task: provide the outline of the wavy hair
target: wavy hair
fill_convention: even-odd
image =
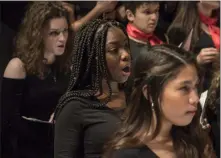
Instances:
[[[191,53],[184,50],[171,45],[158,45],[152,47],[148,50],[146,49],[142,50],[140,54],[134,67],[134,84],[133,91],[130,97],[129,105],[125,112],[123,116],[123,122],[119,131],[115,134],[113,138],[106,146],[106,151],[104,155],[105,158],[110,158],[113,151],[125,148],[129,148],[138,147],[144,145],[144,140],[148,139],[148,133],[151,127],[151,123],[153,119],[153,112],[150,99],[147,100],[144,95],[142,89],[144,85],[148,85],[148,90],[147,97],[152,99],[154,105],[154,109],[156,116],[156,128],[153,132],[152,140],[157,136],[161,128],[161,117],[162,115],[161,108],[158,101],[161,97],[163,89],[168,82],[172,79],[177,76],[183,66],[191,64],[195,66],[198,70],[195,60],[192,56]],[[199,121],[201,112],[201,107],[198,103],[198,109],[192,121],[189,125],[183,127],[174,125],[172,126],[171,133],[174,149],[176,156],[180,158],[200,158],[204,157],[204,153],[201,151],[204,151],[207,141],[208,140],[203,139],[205,134],[200,125]]]
[[[16,43],[15,56],[20,58],[24,64],[27,73],[30,74],[42,75],[44,71],[44,63],[42,62],[44,58],[44,48],[42,30],[44,27],[51,19],[56,18],[64,17],[67,21],[70,27],[69,15],[66,9],[62,6],[61,2],[54,2],[40,1],[38,2],[32,2],[29,6],[25,14],[25,16],[21,24],[20,29],[17,35],[16,39]],[[69,28],[69,35],[64,54],[56,59],[56,64],[61,72],[63,70],[68,70],[70,67],[70,62],[68,61],[70,52],[69,50],[71,45],[70,40],[72,33]]]

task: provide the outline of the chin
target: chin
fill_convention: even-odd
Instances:
[[[54,56],[60,56],[64,54],[64,50],[63,52],[57,52],[53,53],[56,55]]]
[[[118,83],[124,83],[129,79],[127,78],[125,79],[119,80]]]
[[[192,122],[192,118],[191,120],[186,120],[186,121],[184,120],[181,122],[172,123],[176,126],[178,126],[183,127],[188,125]]]

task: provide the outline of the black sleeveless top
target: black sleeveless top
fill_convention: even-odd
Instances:
[[[42,158],[46,157],[49,158],[54,156],[48,153],[52,153],[53,141],[53,124],[48,122],[51,116],[54,111],[59,99],[66,89],[68,84],[69,75],[60,74],[55,77],[51,72],[45,79],[41,79],[36,76],[32,75],[28,75],[25,79],[15,79],[3,78],[2,85],[2,128],[3,130],[2,135],[4,148],[4,152],[9,152],[11,156],[6,157],[21,157],[26,158],[42,157]],[[40,120],[45,121],[45,123],[27,120],[23,118],[34,118]]]

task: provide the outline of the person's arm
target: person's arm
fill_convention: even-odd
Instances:
[[[54,147],[54,158],[78,158],[79,156],[79,152],[83,150],[83,149],[79,150],[79,143],[83,143],[83,139],[80,138],[82,138],[83,130],[82,126],[83,122],[82,121],[83,119],[81,106],[81,102],[77,101],[71,101],[63,107],[63,108],[59,115],[57,116],[55,126]]]
[[[86,15],[80,19],[75,21],[75,18],[72,22],[71,26],[74,31],[77,31],[81,26],[90,21],[97,18],[102,15],[102,14],[106,12],[111,12],[114,8],[115,10],[116,4],[117,6],[117,1],[98,1],[95,7]],[[74,11],[69,7],[63,3],[64,4],[64,8],[65,6],[71,15],[72,14],[74,17]]]
[[[24,69],[23,64],[20,59],[16,58],[13,58],[8,64],[4,72],[1,89],[1,103],[2,107],[1,111],[2,131],[3,145],[6,146],[10,146],[12,142],[15,149],[16,147],[17,139],[18,135],[23,135],[23,136],[27,135],[31,136],[30,140],[31,139],[36,137],[30,133],[28,125],[26,121],[22,119],[20,113],[20,109],[22,105],[22,101],[25,96],[23,95],[23,91],[24,87],[26,74]],[[15,158],[17,154],[13,151],[9,151]]]

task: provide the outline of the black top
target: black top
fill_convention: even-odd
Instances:
[[[133,76],[134,66],[138,57],[140,54],[142,49],[145,49],[145,46],[147,49],[150,45],[147,41],[147,44],[137,42],[131,39],[129,41],[131,53],[132,61],[132,73],[128,79],[125,86],[125,90],[124,88],[125,92],[126,100],[127,100],[127,102],[130,97],[131,91],[132,93],[133,83],[133,79],[134,81]]]
[[[93,97],[89,98],[83,98],[79,101],[77,100],[73,100],[64,106],[56,121],[55,128],[54,153],[54,158],[100,158],[103,151],[104,145],[115,131],[118,127],[120,123],[120,119],[119,115],[121,114],[122,110],[113,110],[107,107],[104,107],[100,109],[95,108],[91,107],[91,104],[97,104],[98,100]]]
[[[3,131],[2,135],[4,138],[3,144],[9,146],[5,146],[4,150],[5,152],[9,151],[9,152],[13,158],[36,158],[43,157],[48,158],[53,157],[52,146],[53,148],[53,136],[52,132],[53,128],[51,123],[42,123],[30,121],[23,118],[23,116],[30,118],[34,118],[48,122],[50,118],[50,116],[54,111],[60,97],[65,91],[68,84],[68,75],[58,75],[56,83],[51,72],[48,77],[42,80],[35,76],[28,76],[24,79],[15,79],[3,78],[2,87],[2,109]],[[10,156],[6,156],[9,158]]]
[[[200,36],[198,41],[196,43],[193,49],[193,53],[194,52],[196,56],[200,53],[201,49],[206,48],[212,47],[215,48],[215,46],[212,40],[211,36],[204,32],[200,35]],[[203,74],[204,78],[203,83],[203,90],[205,90],[209,88],[211,83],[212,77],[212,73],[213,69],[212,68],[212,63],[208,63],[210,64],[206,64],[202,66],[203,70]]]
[[[152,151],[151,150],[151,149],[146,146],[141,146],[143,147],[130,148],[120,149],[113,152],[110,158],[160,158]]]
[[[141,50],[142,49],[147,46],[149,46],[149,45],[148,41],[147,44],[140,43],[135,41],[131,39],[129,41],[131,53],[133,63],[134,63],[136,59],[139,55]]]

